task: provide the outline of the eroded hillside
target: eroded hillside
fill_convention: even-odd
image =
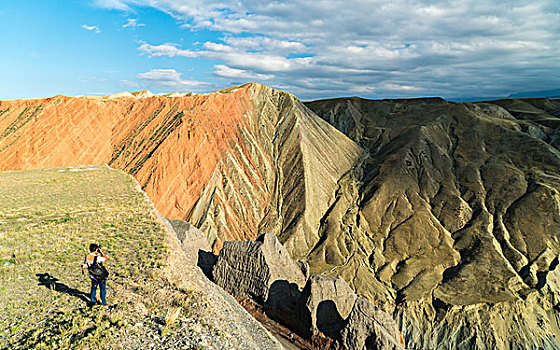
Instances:
[[[195,266],[194,258],[183,250],[173,232],[166,227],[150,201],[130,176],[104,166],[83,166],[40,170],[0,172],[0,289],[0,349],[137,349],[160,348],[169,349],[200,348],[277,350],[282,348],[233,298],[207,280]],[[109,258],[106,264],[110,273],[107,283],[107,300],[110,306],[89,306],[90,277],[80,268],[92,242],[102,245]]]
[[[437,99],[371,101],[354,98],[315,101],[304,104],[290,94],[253,83],[206,95],[169,97],[155,96],[96,99],[57,96],[50,99],[0,102],[0,170],[23,169],[78,164],[108,163],[133,175],[165,217],[185,219],[203,230],[217,251],[225,240],[252,239],[267,231],[277,235],[293,257],[309,261],[312,271],[343,276],[356,292],[393,313],[410,348],[461,347],[559,346],[553,335],[560,336],[556,321],[560,299],[558,263],[560,226],[560,155],[559,148],[560,104],[556,99],[508,100],[460,105]]]
[[[512,343],[522,347],[558,347],[551,335],[559,333],[556,324],[559,290],[557,286],[560,226],[560,155],[558,144],[560,121],[560,102],[546,99],[497,101],[491,103],[455,104],[439,99],[376,101],[349,98],[310,102],[306,105],[341,130],[368,151],[369,155],[360,167],[342,181],[340,195],[324,221],[333,223],[323,227],[323,242],[309,256],[312,265],[328,269],[350,281],[356,290],[392,307],[396,305],[395,316],[399,318],[406,338],[418,347],[431,348],[441,342],[450,346],[509,348]]]
[[[257,238],[259,232],[271,231],[279,235],[297,256],[303,256],[319,239],[318,233],[319,221],[332,200],[338,179],[349,170],[361,153],[361,149],[337,130],[314,115],[292,95],[255,84],[209,94],[196,96],[104,99],[75,98],[60,96],[42,100],[5,101],[0,103],[0,170],[14,170],[85,164],[108,163],[111,167],[123,170],[134,176],[164,216],[173,219],[184,219],[203,229],[218,250],[224,240]]]

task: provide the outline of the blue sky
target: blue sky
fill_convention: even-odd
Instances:
[[[287,2],[247,0],[120,0],[14,1],[0,0],[0,30],[3,52],[0,56],[0,99],[86,94],[104,95],[118,92],[148,89],[155,93],[178,91],[208,92],[251,81],[255,81],[289,91],[304,99],[339,96],[388,97],[439,96],[445,97],[502,96],[510,93],[560,88],[560,2],[556,0],[512,1],[452,1],[294,0]]]

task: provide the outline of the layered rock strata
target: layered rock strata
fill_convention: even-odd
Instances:
[[[308,339],[316,335],[327,336],[336,342],[331,345],[333,349],[341,347],[345,349],[403,349],[399,331],[395,322],[390,315],[376,307],[365,299],[357,296],[343,279],[318,275],[307,276],[307,269],[305,265],[291,260],[287,251],[273,234],[264,234],[255,241],[246,241],[226,242],[223,247],[212,270],[212,275],[215,282],[238,298],[248,297],[265,307],[267,314],[281,322],[290,325],[292,329]]]
[[[343,276],[356,291],[392,308],[408,344],[416,348],[558,348],[558,289],[553,278],[560,251],[560,154],[559,149],[560,101],[547,99],[513,100],[456,104],[437,99],[370,101],[357,98],[347,98],[311,102],[306,105],[362,146],[369,154],[359,168],[341,181],[340,196],[324,220],[322,241],[311,253],[308,260],[312,267],[323,265],[334,274]]]
[[[57,96],[48,99],[0,101],[0,170],[15,170],[104,163],[132,174],[166,218],[185,220],[202,229],[217,251],[225,240],[256,238],[262,232],[273,232],[281,237],[282,242],[297,256],[304,256],[319,240],[318,228],[323,214],[333,200],[338,181],[354,164],[361,155],[361,148],[333,127],[316,116],[292,95],[257,84],[248,84],[210,94],[173,97],[153,96],[143,93],[135,97],[77,98]]]
[[[248,297],[262,304],[275,305],[289,304],[291,300],[306,283],[308,267],[304,264],[298,263],[292,260],[287,250],[273,234],[264,234],[254,241],[233,241],[225,242],[223,247],[212,270],[213,281],[237,297]]]

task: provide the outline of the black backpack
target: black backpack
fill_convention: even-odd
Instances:
[[[107,270],[102,264],[97,262],[97,254],[94,258],[93,264],[88,267],[88,270],[91,276],[98,280],[105,280],[108,278],[109,274]]]

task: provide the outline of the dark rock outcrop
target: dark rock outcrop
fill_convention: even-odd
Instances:
[[[267,314],[290,327],[296,332],[308,339],[318,336],[333,339],[332,348],[340,347],[348,349],[376,349],[385,350],[402,349],[400,334],[396,324],[389,314],[379,309],[363,298],[357,296],[343,278],[320,275],[308,276],[302,268],[306,265],[292,261],[286,250],[273,234],[264,234],[255,241],[242,241],[226,242],[218,257],[212,272],[215,282],[235,296],[243,298],[248,297],[265,308]]]
[[[315,274],[310,276],[303,290],[298,304],[299,308],[298,312],[303,323],[308,326],[305,330],[309,331],[308,336],[318,332],[318,331],[332,338],[339,335],[340,331],[346,325],[345,321],[349,315],[357,298],[355,294],[345,281],[339,277],[333,277]]]
[[[403,346],[400,333],[394,321],[389,314],[379,309],[365,299],[358,296],[355,302],[351,312],[346,320],[346,325],[341,331],[341,337],[342,345],[348,349],[369,349],[392,350],[403,349]]]
[[[168,220],[164,218],[163,221],[175,234],[191,266],[198,266],[207,277],[211,277],[211,271],[216,262],[217,258],[214,254],[211,253],[211,247],[206,238],[206,236],[203,232],[184,220]]]
[[[255,241],[231,241],[225,242],[223,247],[212,270],[212,276],[216,283],[237,297],[248,297],[262,304],[273,306],[292,304],[294,299],[298,297],[298,292],[304,285],[308,276],[306,274],[308,267],[304,264],[293,261],[285,247],[281,244],[273,234],[263,234]]]

